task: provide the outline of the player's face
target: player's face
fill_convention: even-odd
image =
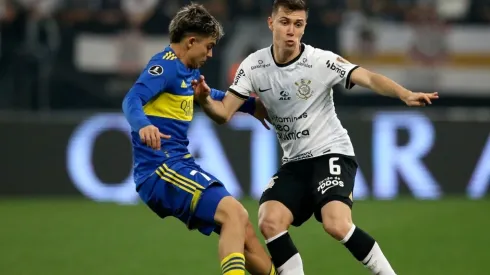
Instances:
[[[288,49],[293,50],[299,45],[302,37],[304,33],[306,25],[306,16],[307,16],[305,11],[291,11],[286,9],[282,7],[279,7],[278,11],[274,14],[268,20],[269,27],[273,34],[273,43],[280,48]]]
[[[189,44],[188,56],[191,64],[191,68],[200,68],[207,60],[207,59],[212,57],[212,50],[216,44],[216,40],[211,37],[192,37]]]

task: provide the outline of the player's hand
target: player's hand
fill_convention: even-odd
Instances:
[[[270,128],[268,124],[267,125],[266,120],[269,120],[267,111],[265,107],[259,97],[257,97],[255,98],[256,102],[256,106],[255,111],[253,116],[258,119],[267,130],[270,130]]]
[[[155,150],[160,150],[161,148],[161,139],[170,139],[171,136],[167,135],[161,133],[158,128],[152,125],[148,125],[148,126],[141,128],[139,131],[140,138],[142,142],[143,143]]]
[[[424,106],[432,104],[432,100],[438,99],[439,97],[437,92],[435,93],[418,93],[411,92],[405,97],[401,99],[409,106],[414,107]]]
[[[192,80],[191,83],[194,93],[195,99],[198,101],[205,101],[210,94],[211,90],[210,88],[205,81],[205,79],[203,75],[202,75],[196,80]]]

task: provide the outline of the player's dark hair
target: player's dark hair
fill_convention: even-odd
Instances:
[[[218,40],[224,35],[223,29],[220,23],[200,4],[191,3],[193,4],[185,6],[179,10],[172,20],[169,26],[170,40],[171,43],[177,43],[181,42],[183,38],[191,34],[212,37]]]
[[[308,14],[308,7],[305,0],[274,0],[272,8],[272,14],[276,13],[279,9],[281,7],[289,11],[304,11]]]

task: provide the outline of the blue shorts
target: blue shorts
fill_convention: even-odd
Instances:
[[[139,195],[152,211],[162,218],[172,216],[177,218],[186,224],[189,230],[198,229],[203,235],[209,235],[214,231],[220,230],[214,219],[218,204],[222,199],[230,194],[219,180],[205,171],[191,159],[187,159],[174,163],[161,165],[152,175],[137,187]]]

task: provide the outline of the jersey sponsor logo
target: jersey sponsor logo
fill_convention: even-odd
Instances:
[[[308,159],[313,157],[313,155],[312,151],[308,151],[308,152],[303,153],[291,158],[289,158],[283,157],[282,162],[283,160],[283,163],[294,161],[302,160],[304,159]]]
[[[289,126],[285,125],[276,125],[275,124],[278,138],[282,141],[294,140],[298,140],[304,138],[308,138],[310,134],[308,129],[303,130],[299,131],[288,131],[285,129],[289,129]],[[278,128],[283,130],[282,131],[281,133],[280,130],[277,130]]]
[[[187,95],[178,95],[165,92],[158,96],[147,103],[143,108],[145,114],[149,116],[153,116],[157,117],[168,118],[183,121],[191,121],[193,116],[193,95],[185,96]]]
[[[238,85],[238,83],[241,77],[246,75],[245,74],[245,73],[243,69],[240,69],[237,74],[234,81],[234,85]]]
[[[158,76],[162,74],[163,74],[164,70],[162,66],[158,65],[153,65],[153,66],[149,68],[148,73],[154,76]]]
[[[308,116],[308,114],[306,112],[297,117],[293,116],[285,117],[280,117],[273,115],[270,116],[271,121],[274,123],[289,123],[294,122],[301,119],[309,117]]]
[[[298,88],[296,95],[300,98],[306,100],[311,97],[313,92],[312,91],[309,85],[311,84],[311,80],[302,79],[294,84],[299,87]]]
[[[280,96],[279,100],[291,100],[290,94],[286,91],[282,91],[280,92]]]
[[[181,102],[180,107],[181,109],[184,113],[186,117],[191,116],[192,116],[193,108],[193,99],[183,99]]]
[[[259,60],[258,63],[258,65],[251,66],[251,70],[253,70],[261,68],[266,68],[270,66],[270,63],[264,64],[263,65],[263,60]]]
[[[338,177],[327,177],[327,178],[319,182],[319,187],[318,185],[317,191],[321,193],[322,194],[324,194],[330,189],[337,186],[342,187],[344,187],[344,184],[342,180]]]
[[[261,89],[259,86],[259,92],[263,93],[264,92],[271,90],[272,88],[265,89]]]
[[[342,78],[344,78],[346,73],[346,71],[341,65],[337,64],[333,63],[335,62],[330,62],[330,60],[327,60],[326,64],[328,68],[337,73]]]
[[[307,58],[303,58],[301,63],[300,61],[298,64],[300,66],[302,66],[307,68],[311,68],[314,67],[310,64],[308,64],[308,62]]]

